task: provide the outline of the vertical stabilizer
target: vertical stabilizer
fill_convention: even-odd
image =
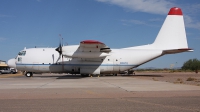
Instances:
[[[171,8],[160,30],[153,44],[156,48],[164,50],[177,49],[184,49],[188,48],[188,46],[186,36],[185,27],[184,23],[183,16],[181,9],[176,7],[172,7],[174,8]]]

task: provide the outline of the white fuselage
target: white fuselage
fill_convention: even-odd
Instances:
[[[130,69],[138,66],[153,59],[162,55],[162,50],[144,50],[138,49],[140,50],[134,49],[112,49],[112,51],[108,53],[108,56],[106,56],[98,58],[78,58],[63,56],[64,57],[58,55],[60,54],[54,49],[56,48],[30,48],[32,49],[27,49],[22,51],[26,51],[25,55],[18,55],[15,61],[16,61],[16,67],[18,70],[34,72],[38,72],[42,73],[47,72],[57,73],[61,72],[68,73],[92,74],[113,73],[118,73],[121,71],[129,70]],[[69,52],[74,52],[77,50],[78,44],[76,48],[74,45],[74,49],[70,48],[72,50]]]

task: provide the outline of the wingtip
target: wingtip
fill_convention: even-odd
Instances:
[[[169,12],[168,15],[183,15],[181,8],[176,7],[172,7]]]

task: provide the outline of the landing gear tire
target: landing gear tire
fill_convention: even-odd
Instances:
[[[32,77],[33,75],[33,73],[31,72],[26,72],[25,75],[27,77]]]
[[[93,74],[90,74],[87,76],[92,77],[93,77]]]
[[[82,77],[89,77],[89,74],[81,74]]]
[[[117,76],[117,74],[113,74],[113,76]]]

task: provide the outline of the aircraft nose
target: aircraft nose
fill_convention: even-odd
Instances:
[[[16,68],[16,65],[14,57],[13,59],[8,60],[7,63],[9,67]]]

